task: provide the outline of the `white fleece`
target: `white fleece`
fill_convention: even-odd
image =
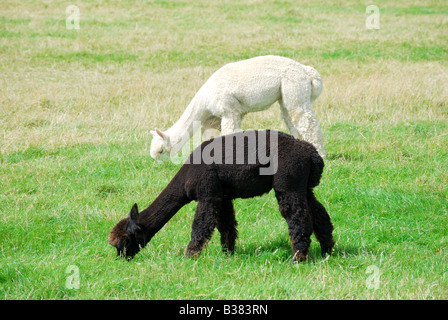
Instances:
[[[170,128],[163,132],[159,130],[151,131],[154,136],[151,145],[150,153],[152,158],[157,158],[163,154],[171,152],[174,146],[177,151],[189,140],[184,137],[191,137],[193,133],[193,121],[200,121],[203,132],[212,129],[219,130],[219,123],[216,118],[220,119],[221,134],[225,135],[241,130],[241,120],[246,113],[267,110],[274,102],[279,101],[282,116],[291,134],[298,138],[308,141],[314,145],[321,156],[325,157],[322,132],[317,119],[311,107],[311,103],[319,96],[322,90],[322,80],[320,74],[312,67],[303,65],[291,59],[283,57],[267,55],[228,64],[217,70],[198,91],[178,121]]]

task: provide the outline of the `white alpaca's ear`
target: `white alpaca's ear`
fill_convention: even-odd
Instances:
[[[150,133],[154,136],[158,136],[162,138],[163,139],[165,138],[165,134],[160,130],[156,128],[155,130],[151,130]]]
[[[157,135],[158,135],[162,138],[164,138],[164,135],[162,131],[158,129],[155,130],[155,131]]]
[[[161,137],[164,141],[166,145],[167,144],[169,143],[169,139],[167,135],[160,130],[158,129],[155,130],[155,131],[157,135]]]

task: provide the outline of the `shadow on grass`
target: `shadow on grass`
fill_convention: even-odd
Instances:
[[[263,242],[250,241],[252,242],[237,241],[235,251],[233,255],[228,255],[221,251],[221,247],[214,247],[213,249],[209,247],[204,248],[201,255],[211,255],[217,258],[237,258],[245,260],[258,260],[263,261],[266,259],[274,260],[282,262],[292,262],[292,252],[289,240],[284,238],[279,238],[267,242]],[[357,256],[365,253],[361,248],[353,245],[341,244],[340,246],[336,243],[330,258],[344,258]],[[308,256],[308,262],[313,263],[317,263],[322,261],[328,257],[321,257],[321,250],[319,242],[313,238],[312,239]],[[176,249],[174,255],[178,258],[185,258],[185,250],[186,246],[182,246]],[[153,252],[150,257],[144,258],[156,259],[160,259],[159,254]],[[169,250],[161,254],[165,255],[169,254]],[[197,259],[192,259],[193,261]]]
[[[237,255],[247,256],[252,257],[264,255],[265,256],[273,256],[282,261],[290,261],[292,258],[292,252],[290,242],[284,239],[276,239],[276,240],[261,244],[253,242],[243,246],[237,246],[235,253]],[[345,244],[340,246],[336,243],[332,251],[331,256],[344,258],[352,256],[357,256],[362,254],[360,247]],[[309,249],[308,258],[309,262],[319,262],[326,258],[321,256],[321,251],[320,244],[314,239],[313,239]]]

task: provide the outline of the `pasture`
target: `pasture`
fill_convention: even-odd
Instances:
[[[72,11],[66,12],[68,1],[23,1],[3,0],[0,15],[0,299],[448,299],[448,6],[439,1],[348,1],[340,2],[276,0],[260,1],[162,1],[75,1],[79,11],[79,29],[73,29]],[[279,213],[274,194],[234,202],[239,233],[234,256],[222,255],[217,230],[198,260],[182,256],[188,243],[196,203],[185,206],[130,263],[116,257],[116,250],[108,244],[108,233],[136,201],[141,209],[149,205],[179,169],[180,165],[152,160],[149,155],[152,128],[166,129],[177,120],[195,93],[213,72],[226,63],[265,54],[283,55],[316,68],[323,77],[324,90],[313,106],[323,130],[327,155],[323,177],[315,192],[331,216],[336,244],[332,256],[322,260],[318,243],[313,236],[308,261],[292,265],[287,225]],[[242,127],[246,129],[271,128],[286,131],[277,104],[265,112],[247,115]],[[373,3],[379,8],[379,29],[366,28],[366,6]]]

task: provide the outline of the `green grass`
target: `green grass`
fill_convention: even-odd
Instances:
[[[381,29],[366,30],[365,2],[350,1],[338,6],[322,2],[268,1],[261,3],[234,1],[215,2],[203,1],[111,1],[105,4],[79,0],[81,16],[80,30],[65,29],[65,2],[4,2],[0,16],[0,254],[0,299],[448,299],[448,237],[447,211],[448,196],[448,106],[447,7],[436,1],[394,1],[380,6]],[[195,202],[184,207],[130,263],[117,258],[107,239],[110,229],[127,214],[135,201],[144,209],[168,183],[181,166],[166,162],[154,162],[149,156],[150,128],[166,128],[176,121],[196,91],[214,71],[225,63],[264,54],[281,54],[317,68],[324,78],[324,91],[313,107],[324,131],[327,163],[316,195],[331,215],[336,243],[332,257],[322,260],[318,242],[313,238],[308,262],[292,264],[287,228],[272,192],[262,197],[234,201],[240,230],[235,256],[221,254],[218,231],[197,260],[187,259],[182,255],[189,240]],[[244,128],[284,128],[277,105],[265,112],[247,115]],[[67,285],[73,265],[79,270],[79,290]]]

